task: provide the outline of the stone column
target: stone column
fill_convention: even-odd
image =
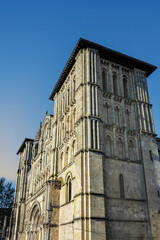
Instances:
[[[47,203],[48,207],[47,211],[48,210],[50,206],[51,210],[51,218],[49,222],[49,215],[48,213],[47,222],[48,222],[47,227],[47,231],[49,235],[49,227],[50,229],[50,240],[52,239],[57,240],[59,239],[59,230],[58,232],[59,224],[59,210],[60,192],[61,182],[57,180],[58,181],[48,181],[48,205]]]
[[[149,106],[149,111],[151,124],[152,126],[152,130],[154,134],[155,132],[155,131],[153,119],[151,106]]]

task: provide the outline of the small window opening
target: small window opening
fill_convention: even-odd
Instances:
[[[103,91],[107,91],[107,73],[104,69],[102,73],[102,83]]]
[[[113,91],[115,95],[118,95],[118,87],[117,76],[114,72],[113,77]]]
[[[68,183],[68,200],[70,203],[71,199],[72,189],[71,182],[71,178]]]
[[[153,161],[152,151],[150,150],[149,149],[150,160]]]
[[[119,177],[120,193],[120,198],[124,199],[125,198],[125,194],[124,183],[124,179],[122,174],[120,174]]]
[[[127,79],[124,75],[123,81],[123,85],[124,97],[126,97],[127,99],[128,95],[128,88],[127,84],[128,86],[127,81]]]

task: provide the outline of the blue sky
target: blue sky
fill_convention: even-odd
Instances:
[[[160,68],[160,1],[137,0],[133,1],[107,1],[53,1],[29,0],[25,1],[11,0],[1,0],[0,5],[0,106],[0,177],[4,176],[8,179],[15,181],[18,161],[16,152],[21,144],[25,137],[34,138],[40,123],[44,118],[46,110],[53,114],[53,102],[48,100],[50,94],[62,70],[78,40],[81,37],[85,38],[155,65]],[[150,100],[153,105],[153,115],[157,134],[160,135],[160,69],[157,69],[148,79]]]

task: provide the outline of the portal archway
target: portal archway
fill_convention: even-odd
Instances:
[[[38,201],[36,201],[32,206],[30,213],[30,233],[28,233],[28,237],[29,236],[31,237],[28,239],[32,240],[36,240],[39,239],[40,229],[40,224],[41,212],[40,205]]]

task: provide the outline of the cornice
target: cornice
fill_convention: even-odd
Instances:
[[[129,56],[119,52],[113,50],[85,39],[80,38],[75,47],[72,53],[63,70],[51,94],[49,98],[50,100],[54,100],[55,95],[60,89],[76,61],[76,57],[80,50],[88,48],[93,48],[91,49],[97,50],[101,58],[105,59],[125,67],[126,68],[132,69],[136,68],[145,72],[146,72],[146,76],[149,76],[152,72],[156,70],[157,67],[148,63],[145,62]]]

